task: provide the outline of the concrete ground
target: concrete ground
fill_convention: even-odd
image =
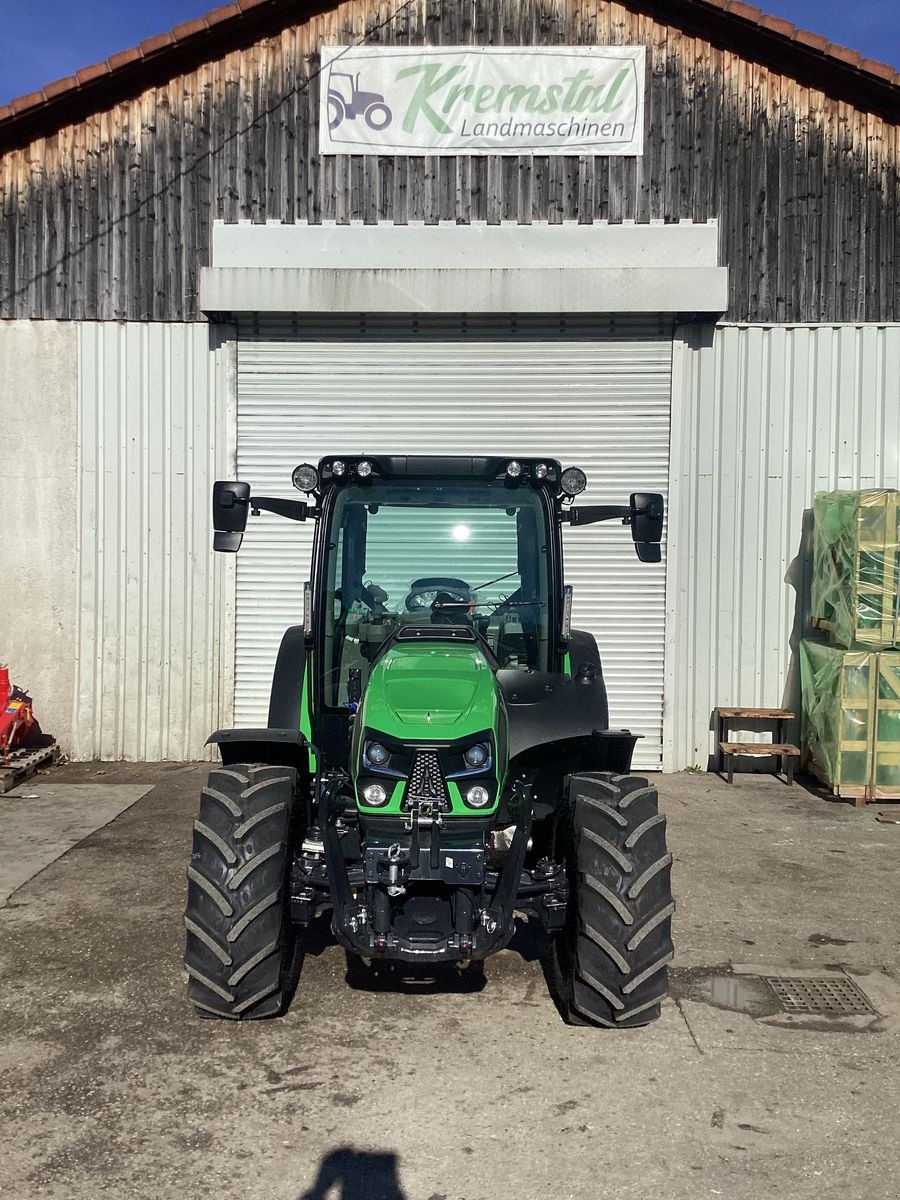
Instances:
[[[27,844],[34,825],[26,795],[88,783],[110,791],[84,803],[100,827],[13,892],[0,917],[0,1197],[275,1200],[502,1200],[552,1197],[679,1200],[831,1197],[859,1200],[900,1196],[900,923],[897,919],[900,825],[878,823],[875,814],[889,805],[856,810],[764,777],[740,777],[733,789],[705,774],[662,777],[658,784],[668,817],[678,905],[673,995],[656,1025],[632,1032],[567,1028],[551,1002],[541,968],[541,938],[525,928],[512,949],[488,962],[483,979],[447,973],[372,988],[321,931],[309,951],[291,1012],[281,1021],[239,1025],[196,1019],[186,1004],[181,963],[185,865],[203,766],[83,766],[61,767],[0,809],[5,848]],[[858,981],[880,1016],[791,1018],[779,1013],[759,975],[804,973]],[[119,786],[154,788],[105,826]]]

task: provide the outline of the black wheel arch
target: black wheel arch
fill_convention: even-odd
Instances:
[[[302,625],[296,625],[288,628],[282,637],[275,663],[267,721],[269,728],[281,730],[299,730],[307,654],[305,633]]]
[[[224,766],[248,762],[261,763],[268,765],[294,767],[301,777],[309,773],[309,762],[310,746],[304,735],[298,729],[282,728],[240,728],[218,730],[209,737],[206,744],[217,746]]]

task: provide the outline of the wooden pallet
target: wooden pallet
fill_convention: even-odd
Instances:
[[[50,766],[59,759],[60,753],[58,745],[54,743],[48,746],[37,749],[28,749],[12,752],[8,763],[0,762],[0,794],[6,793],[36,773],[38,769]]]
[[[900,802],[900,789],[880,787],[874,789],[867,785],[850,785],[844,784],[836,785],[829,781],[823,769],[808,756],[802,768],[811,774],[835,797],[852,801],[856,807],[864,807],[869,804],[895,801]]]
[[[874,650],[896,646],[900,638],[900,491],[871,489],[858,492],[852,532],[846,526],[838,535],[838,540],[830,545],[823,544],[817,536],[814,548],[813,612],[810,619],[813,627],[832,634],[839,633],[848,644],[865,645]],[[839,602],[843,605],[841,627],[832,619],[833,611],[815,612],[816,592],[827,611],[834,608],[826,596],[829,591],[838,594]],[[816,497],[816,513],[821,502],[828,503],[828,496]]]
[[[900,800],[900,651],[851,651],[806,640],[802,641],[799,652],[813,684],[804,700],[804,766],[834,795],[860,804],[882,800]],[[815,709],[815,720],[808,715]]]

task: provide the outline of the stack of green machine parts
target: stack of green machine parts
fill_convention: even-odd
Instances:
[[[816,495],[811,617],[813,626],[822,632],[824,640],[806,639],[800,645],[802,691],[803,741],[807,766],[837,794],[861,802],[887,798],[900,799],[900,492],[880,490],[822,492]]]

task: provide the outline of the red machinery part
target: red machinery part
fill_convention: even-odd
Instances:
[[[8,761],[10,752],[26,743],[34,724],[32,698],[19,688],[11,686],[8,667],[0,665],[0,755],[4,761]]]

